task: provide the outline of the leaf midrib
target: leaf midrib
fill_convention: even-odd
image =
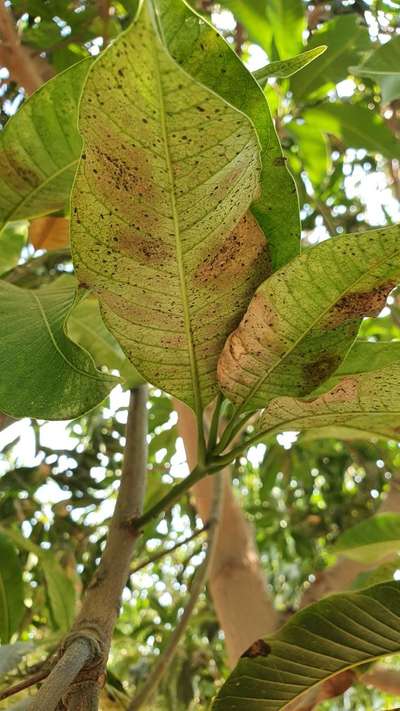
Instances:
[[[180,221],[176,203],[175,190],[175,182],[172,167],[171,155],[167,129],[166,110],[164,100],[164,95],[161,77],[161,70],[159,53],[160,48],[155,31],[151,36],[156,38],[152,42],[157,67],[156,80],[159,97],[160,115],[165,157],[167,168],[169,181],[171,189],[170,194],[175,236],[176,253],[180,292],[183,309],[184,325],[187,342],[194,400],[195,411],[199,417],[203,410],[198,371],[193,340],[188,297],[185,278],[185,270],[182,250],[181,239]]]
[[[334,301],[330,303],[324,311],[318,314],[318,316],[306,330],[302,334],[292,346],[285,354],[282,359],[273,365],[257,382],[253,387],[246,398],[236,411],[238,415],[242,413],[251,399],[265,382],[270,375],[274,372],[276,368],[280,367],[291,354],[320,321],[324,318],[335,305],[341,299],[363,279],[369,274],[383,263],[398,254],[400,250],[398,249],[389,255],[385,255],[383,258],[376,261],[353,282],[343,291],[337,297]],[[340,239],[340,236],[332,239]]]

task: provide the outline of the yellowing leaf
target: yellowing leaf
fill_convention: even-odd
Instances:
[[[69,241],[69,220],[62,217],[57,217],[49,216],[36,219],[32,221],[29,227],[29,240],[36,249],[55,250],[66,246]]]
[[[219,380],[224,393],[243,410],[257,409],[264,406],[275,397],[283,395],[304,396],[311,392],[323,382],[337,369],[355,338],[362,316],[377,315],[384,306],[388,294],[400,279],[400,225],[363,233],[335,237],[306,251],[283,268],[275,273],[260,286],[238,328],[227,340],[218,365]]]
[[[105,322],[135,366],[147,380],[182,399],[199,412],[217,393],[216,363],[227,334],[236,326],[255,288],[270,270],[265,239],[253,215],[245,213],[259,192],[260,162],[258,138],[249,119],[180,69],[165,50],[153,22],[150,3],[145,2],[136,22],[100,57],[89,74],[81,101],[80,128],[85,143],[72,197],[71,239],[74,263],[79,280],[89,286],[98,296]]]

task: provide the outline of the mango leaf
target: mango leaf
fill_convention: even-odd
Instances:
[[[34,217],[65,208],[76,169],[81,146],[81,141],[77,128],[77,106],[83,82],[92,60],[90,58],[77,64],[49,81],[29,98],[9,121],[0,136],[0,227],[8,221]]]
[[[13,644],[5,644],[0,646],[0,677],[4,676],[17,667],[23,658],[25,656],[30,652],[35,649],[35,644],[32,642],[17,642]]]
[[[378,563],[388,556],[397,554],[400,550],[400,515],[392,513],[377,514],[365,520],[346,530],[343,534],[339,536],[335,544],[331,550],[335,553],[340,553],[353,560],[369,565]]]
[[[350,68],[353,73],[360,76],[366,76],[376,80],[376,82],[380,85],[382,93],[382,99],[384,103],[388,103],[400,96],[400,36],[394,36],[390,41],[377,47],[374,51],[370,53],[366,59],[361,65]]]
[[[379,114],[363,106],[344,102],[338,103],[329,102],[317,108],[309,109],[304,112],[304,121],[311,131],[314,127],[326,133],[331,133],[344,141],[346,147],[363,148],[372,153],[379,153],[389,158],[400,157],[400,145],[394,135],[384,122]]]
[[[264,236],[251,213],[244,215],[259,190],[259,148],[256,133],[248,118],[194,80],[169,57],[160,40],[146,2],[142,6],[136,22],[92,65],[81,101],[80,127],[84,140],[84,151],[72,194],[71,245],[77,277],[98,296],[105,323],[139,372],[150,382],[179,397],[199,412],[217,393],[216,363],[225,338],[240,318],[257,284],[271,271]]]
[[[297,613],[275,634],[265,639],[257,640],[245,653],[217,696],[212,707],[213,711],[277,711],[287,708],[289,702],[301,701],[303,695],[321,682],[340,672],[400,651],[400,584],[393,581],[358,591],[329,596]]]
[[[18,556],[14,546],[6,536],[0,534],[0,641],[6,643],[10,640],[12,636],[17,630],[25,609],[24,606],[24,597],[22,571]]]
[[[59,249],[66,246],[69,242],[69,220],[62,217],[47,216],[35,219],[30,223],[29,230],[29,239],[32,245],[37,249],[50,250]]]
[[[4,281],[0,281],[0,329],[2,336],[0,347],[0,410],[15,418],[28,416],[50,420],[75,418],[91,409],[103,400],[118,382],[116,378],[100,373],[95,367],[90,355],[68,339],[64,331],[64,324],[74,304],[75,294],[74,285],[59,285],[55,282],[36,290],[22,289]]]
[[[231,48],[209,23],[202,19],[183,0],[154,0],[164,41],[173,57],[193,78],[206,86],[249,117],[257,131],[262,151],[261,194],[253,205],[252,210],[268,241],[273,270],[280,267],[299,253],[300,228],[298,202],[294,182],[286,167],[285,161],[264,94],[257,82]],[[265,14],[265,2],[254,1],[249,11],[256,9]],[[285,214],[285,230],[282,232],[282,214]]]
[[[328,49],[318,62],[312,63],[299,74],[294,76],[291,80],[291,87],[296,101],[304,101],[317,92],[323,94],[328,86],[336,83],[346,78],[349,73],[348,67],[357,63],[362,53],[370,48],[370,41],[367,28],[361,26],[357,15],[350,14],[348,15],[341,15],[326,23],[321,28],[313,33],[307,45],[307,50],[311,50],[320,45],[326,45]]]
[[[351,585],[351,590],[357,590],[384,582],[396,579],[400,571],[400,559],[398,558],[393,561],[379,565],[375,568],[364,571],[359,574]]]
[[[400,278],[400,225],[361,233],[334,237],[306,251],[268,279],[258,288],[238,328],[229,336],[219,360],[218,374],[221,387],[225,395],[239,406],[240,411],[264,407],[272,398],[282,395],[303,396],[311,392],[329,377],[340,365],[356,336],[362,317],[376,315],[381,311],[388,295]]]
[[[299,431],[321,429],[321,435],[326,436],[326,428],[331,428],[329,436],[339,436],[338,431],[332,431],[332,425],[351,430],[353,440],[358,434],[400,440],[400,429],[397,422],[400,411],[400,364],[395,364],[370,373],[364,373],[344,378],[329,391],[311,399],[299,399],[287,397],[278,397],[271,402],[260,417],[258,428],[261,432],[268,433],[286,431]]]
[[[297,155],[301,158],[302,163],[313,185],[319,188],[326,179],[331,169],[332,162],[327,140],[323,132],[306,123],[300,124],[294,121],[291,121],[284,126],[288,134],[294,138],[298,151]]]
[[[0,275],[14,268],[17,264],[21,255],[21,251],[26,241],[27,235],[27,231],[25,223],[15,223],[4,228],[0,233]]]
[[[244,26],[249,34],[249,38],[265,50],[269,56],[271,53],[273,35],[271,26],[267,18],[265,0],[223,0],[221,5],[231,11],[234,15]]]
[[[14,542],[16,546],[34,554],[37,557],[45,579],[50,608],[55,626],[62,631],[69,630],[74,618],[75,610],[75,590],[73,582],[70,577],[66,574],[55,556],[49,551],[43,549],[25,537],[16,529],[7,529],[5,532],[7,537]]]
[[[132,389],[144,381],[130,362],[129,362],[118,343],[106,327],[102,319],[98,301],[93,297],[88,297],[81,301],[73,310],[67,322],[67,334],[75,343],[91,354],[97,367],[107,366],[110,370],[118,370],[126,386]]]
[[[400,76],[400,36],[394,36],[390,41],[379,45],[374,51],[369,54],[364,62],[358,66],[351,67],[351,70],[361,76],[379,77],[391,75]]]
[[[284,60],[291,56],[295,55],[301,48],[303,44],[302,37],[307,25],[304,5],[302,0],[269,0],[265,5],[265,10],[268,22],[272,30],[273,36],[273,47],[280,59]]]
[[[327,48],[325,44],[306,51],[288,59],[284,60],[271,62],[265,66],[255,71],[253,75],[262,86],[267,82],[269,78],[288,78],[301,70],[325,52]]]

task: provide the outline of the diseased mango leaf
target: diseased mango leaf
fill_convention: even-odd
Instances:
[[[269,78],[288,78],[301,70],[325,52],[327,48],[326,45],[321,45],[301,53],[295,56],[285,60],[271,62],[265,66],[255,71],[253,75],[262,86],[265,85]]]
[[[270,270],[265,238],[251,213],[244,214],[259,191],[260,162],[257,135],[249,119],[205,87],[196,82],[170,58],[159,39],[148,2],[143,4],[136,22],[92,65],[81,101],[80,127],[85,147],[72,194],[71,246],[78,279],[97,294],[105,323],[140,373],[150,382],[182,399],[198,412],[217,394],[216,362],[226,336],[238,322],[256,286]]]
[[[400,278],[400,225],[361,233],[334,237],[306,251],[268,279],[258,288],[238,328],[229,336],[219,360],[218,375],[221,387],[225,395],[239,406],[240,411],[260,408],[279,395],[303,396],[313,391],[337,369],[355,339],[362,317],[377,315],[383,307],[387,296]]]
[[[67,334],[74,342],[91,354],[98,368],[105,366],[110,370],[118,370],[126,387],[132,388],[143,383],[143,379],[129,361],[116,340],[106,327],[102,319],[99,304],[96,298],[89,296],[81,301],[73,310],[67,322]]]
[[[153,0],[158,12],[157,17],[165,43],[173,57],[192,77],[209,88],[233,106],[248,116],[256,128],[262,151],[261,193],[251,209],[268,240],[273,269],[279,268],[299,253],[300,227],[298,201],[294,182],[286,167],[285,161],[264,94],[257,82],[228,44],[209,23],[198,15],[183,0]],[[259,11],[265,13],[265,4],[261,1]],[[285,230],[282,230],[282,214],[285,214]]]
[[[329,596],[296,613],[276,634],[254,643],[244,655],[218,694],[212,706],[213,711],[275,711],[287,708],[290,702],[299,701],[318,684],[338,673],[384,656],[396,653],[400,650],[400,584],[393,581],[358,591]]]
[[[368,565],[379,564],[384,558],[395,555],[400,552],[400,515],[393,513],[377,514],[353,526],[340,535],[331,550],[335,553],[341,554],[348,558]]]
[[[328,391],[309,399],[282,397],[274,399],[263,412],[257,427],[261,432],[300,431],[321,429],[321,436],[341,436],[341,432],[335,428],[343,428],[342,433],[350,432],[354,440],[358,432],[362,438],[366,433],[370,436],[400,440],[400,429],[398,423],[400,408],[400,364],[396,363],[376,371],[347,376]]]
[[[25,610],[24,605],[24,599],[22,569],[14,546],[6,536],[0,533],[0,641],[3,643],[8,643],[12,636],[17,630]]]
[[[32,245],[37,249],[52,250],[59,249],[66,246],[69,242],[69,220],[62,217],[47,216],[35,219],[29,224],[29,239]]]
[[[349,68],[356,75],[369,77],[376,80],[381,88],[383,103],[388,103],[400,96],[400,36],[396,35],[389,42],[380,45],[372,52],[368,55],[366,59],[361,65]]]
[[[290,85],[294,95],[295,101],[303,101],[317,92],[322,95],[325,91],[327,86],[334,84],[346,78],[349,73],[349,66],[357,63],[363,52],[371,48],[368,29],[360,25],[358,16],[354,14],[345,14],[323,24],[322,28],[313,32],[307,45],[307,50],[313,49],[317,46],[324,44],[328,49],[320,60],[309,65],[301,73],[292,77]]]
[[[77,128],[77,107],[82,86],[92,59],[88,58],[50,80],[27,100],[14,116],[10,118],[0,136],[0,178],[2,185],[0,196],[0,227],[8,221],[35,217],[65,208],[76,169],[81,147],[81,141]]]
[[[315,108],[309,109],[304,112],[304,121],[311,132],[315,128],[324,132],[335,135],[345,143],[346,147],[363,148],[374,154],[379,153],[391,159],[400,156],[400,144],[392,132],[387,126],[381,116],[375,111],[371,110],[364,106],[343,102],[339,103],[329,102]]]
[[[27,416],[49,420],[68,419],[80,416],[100,403],[118,382],[113,376],[100,373],[95,367],[89,354],[69,340],[64,331],[64,324],[74,304],[75,294],[74,284],[61,284],[53,283],[36,290],[23,289],[4,281],[0,281],[0,329],[2,336],[0,343],[0,411],[17,418]]]
[[[15,223],[4,228],[0,233],[0,275],[14,268],[18,263],[22,249],[26,242],[27,236],[27,228],[25,223]]]

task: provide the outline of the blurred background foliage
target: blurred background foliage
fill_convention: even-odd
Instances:
[[[218,3],[193,0],[192,5],[214,23],[252,71],[325,43],[327,52],[292,77],[268,80],[265,91],[288,162],[298,187],[305,247],[336,234],[399,221],[400,111],[400,2],[393,0],[310,2],[303,0],[228,0]],[[91,579],[104,543],[107,520],[111,514],[123,452],[127,396],[119,387],[106,404],[78,421],[65,425],[23,421],[4,428],[0,435],[0,522],[0,559],[14,561],[10,575],[16,597],[23,600],[13,629],[3,630],[3,643],[21,641],[21,653],[11,666],[0,656],[1,687],[39,668],[70,623],[76,602]],[[400,469],[400,452],[395,442],[323,440],[286,434],[268,447],[260,445],[234,464],[234,488],[254,528],[260,555],[271,594],[283,617],[295,608],[303,591],[334,558],[331,548],[340,532],[373,514],[390,482]],[[203,558],[204,532],[187,496],[162,521],[149,524],[137,550],[114,639],[102,709],[126,708],[127,695],[145,676],[160,653],[186,599],[194,571]],[[135,12],[137,1],[13,0],[7,3],[13,14],[23,46],[45,80],[89,54],[96,55],[129,24]],[[204,709],[227,672],[223,640],[208,595],[204,592],[174,664],[164,679],[154,708],[162,710]],[[34,287],[71,269],[66,240],[37,243],[25,223],[13,223],[0,236],[0,272],[13,283]],[[150,455],[147,506],[186,472],[183,445],[177,437],[176,418],[169,397],[154,389],[149,403]],[[400,338],[400,300],[394,292],[380,318],[363,321],[362,337],[376,339]],[[25,99],[24,91],[9,69],[0,43],[0,122],[2,127]],[[397,705],[378,691],[361,686],[352,688],[342,699],[326,703],[326,710],[381,709]],[[189,541],[169,553],[169,549],[190,537]]]

